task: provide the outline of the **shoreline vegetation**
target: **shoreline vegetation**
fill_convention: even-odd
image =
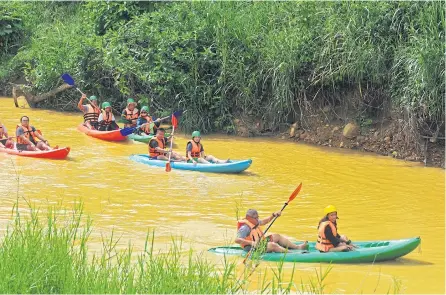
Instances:
[[[84,215],[82,205],[78,203],[71,211],[50,206],[45,213],[34,208],[27,202],[28,208],[19,208],[18,201],[12,209],[12,219],[5,232],[0,238],[0,277],[0,293],[32,294],[137,294],[250,294],[254,292],[261,294],[289,294],[293,293],[316,294],[326,293],[326,279],[332,269],[331,265],[315,267],[315,275],[306,279],[296,277],[295,263],[289,278],[284,276],[282,261],[262,272],[253,273],[248,267],[241,271],[238,267],[240,262],[223,257],[221,266],[212,263],[200,254],[182,247],[181,239],[173,239],[167,253],[155,253],[154,246],[155,232],[149,230],[146,237],[144,251],[134,254],[131,243],[126,249],[117,249],[117,240],[111,232],[111,238],[103,238],[101,251],[90,252],[88,245],[92,228],[92,220]],[[398,294],[402,285],[394,278],[389,287],[388,292]],[[257,279],[257,289],[250,284]],[[273,274],[268,276],[269,270]]]
[[[179,109],[189,110],[182,118],[182,126],[187,132],[198,129],[204,132],[221,132],[246,136],[256,136],[281,133],[293,140],[334,147],[359,149],[444,168],[445,92],[445,13],[442,3],[437,1],[409,2],[402,1],[392,2],[229,2],[219,1],[191,2],[21,2],[0,2],[2,26],[0,30],[0,88],[6,96],[25,97],[32,107],[74,111],[80,94],[63,84],[60,77],[63,72],[70,72],[83,92],[111,102],[115,109],[123,110],[127,97],[133,97],[142,105],[148,105],[154,115],[163,116]]]

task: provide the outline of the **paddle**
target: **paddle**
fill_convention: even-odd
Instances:
[[[75,87],[75,89],[79,91],[82,95],[86,95],[75,85],[75,82],[73,78],[67,73],[63,73],[61,77],[64,81],[67,84],[71,86]],[[87,99],[91,104],[91,102],[87,97]]]
[[[284,205],[280,211],[281,213],[285,208],[297,195],[300,191],[302,186],[302,183],[300,183],[290,196],[288,200]],[[255,250],[255,247],[251,247],[250,251],[247,254],[244,260],[243,261],[244,264],[246,264],[246,260],[250,258]],[[267,232],[273,224],[278,217],[277,215],[263,233],[262,236],[263,238]]]
[[[175,129],[178,125],[177,115],[178,116],[179,116],[184,112],[179,110],[177,114],[173,113],[172,116],[172,129],[170,147],[168,161],[166,164],[166,172],[170,172],[171,170],[171,166],[170,162],[172,153],[172,149],[174,137],[173,137]]]
[[[150,123],[145,123],[141,125],[136,127],[127,127],[120,130],[121,135],[125,136],[129,135],[133,133],[138,129],[143,126],[148,124]],[[187,111],[188,110],[184,111],[180,110],[178,111],[177,111],[168,116],[158,119],[159,123],[160,122],[169,118],[172,116],[174,116],[177,118]],[[173,132],[172,133],[173,135]]]

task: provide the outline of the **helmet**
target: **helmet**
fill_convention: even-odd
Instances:
[[[200,131],[194,131],[192,134],[192,138],[197,137],[201,137]]]
[[[330,205],[324,208],[324,215],[326,215],[333,212],[337,212],[337,210],[335,206],[331,205]]]
[[[89,100],[91,101],[96,100],[97,102],[97,97],[93,95],[91,96],[90,96]]]
[[[128,98],[127,101],[127,105],[131,104],[135,104],[136,106],[136,103],[133,98]]]
[[[103,102],[102,105],[103,110],[104,109],[108,107],[111,107],[111,104],[108,102]]]
[[[148,114],[149,112],[149,107],[148,106],[144,106],[141,108],[141,112],[146,111]]]

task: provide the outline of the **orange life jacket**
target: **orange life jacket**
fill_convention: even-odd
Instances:
[[[263,236],[263,232],[260,228],[260,226],[258,226],[255,228],[254,229],[255,225],[254,224],[250,222],[245,218],[246,219],[239,220],[237,223],[237,230],[238,230],[245,224],[249,226],[251,230],[248,236],[244,238],[245,240],[252,241],[254,236],[255,241],[257,241],[257,242],[264,238]],[[246,243],[242,243],[239,245],[243,248],[246,246],[250,246],[251,244]]]
[[[84,118],[84,123],[89,122],[98,122],[98,117],[99,119],[100,112],[99,108],[93,106],[89,104],[86,105],[88,109],[86,113],[85,112],[83,116]]]
[[[107,113],[105,110],[103,112],[102,110],[103,121],[101,123],[107,126],[108,124],[109,126],[112,122],[112,118],[113,116],[112,112]]]
[[[158,144],[158,147],[162,149],[165,149],[166,145],[165,139],[164,138],[160,140],[155,135],[149,142],[149,153],[150,157],[156,157],[162,154],[154,148],[150,147],[150,143],[154,140],[156,140]]]
[[[325,221],[320,223],[318,230],[318,237],[316,245],[316,249],[323,252],[327,252],[332,248],[334,248],[334,246],[331,242],[331,241],[326,238],[325,234],[325,230],[326,226],[330,226],[331,229],[334,236],[337,236],[337,230],[335,225],[330,221]]]
[[[187,160],[189,160],[187,148],[187,146],[190,142],[192,144],[191,157],[194,158],[199,158],[201,154],[201,145],[199,142],[198,144],[193,140],[189,140],[186,146],[186,156]]]
[[[132,111],[129,110],[128,107],[124,110],[125,114],[125,119],[131,121],[131,124],[126,124],[125,123],[126,127],[132,127],[136,126],[136,121],[139,116],[139,110],[136,108]]]
[[[16,130],[21,127],[23,128],[24,132],[23,136],[34,144],[36,144],[38,140],[38,139],[35,133],[33,132],[31,127],[28,127],[17,125]],[[17,143],[20,144],[29,144],[23,140],[22,137],[22,136],[18,136],[17,139]]]

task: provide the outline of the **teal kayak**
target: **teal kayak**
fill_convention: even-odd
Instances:
[[[139,142],[148,143],[150,140],[154,135],[154,134],[145,135],[131,134],[127,136],[128,138]],[[170,135],[170,133],[165,133],[165,137],[169,137]]]
[[[414,238],[383,241],[373,241],[353,242],[360,247],[348,252],[330,252],[322,253],[315,249],[315,243],[310,241],[308,250],[292,250],[288,253],[267,253],[260,256],[260,259],[267,261],[277,261],[311,263],[319,263],[323,262],[332,263],[365,263],[392,260],[408,254],[418,247],[421,241],[420,237]],[[218,247],[209,249],[208,251],[216,254],[231,255],[245,256],[247,252],[243,250],[240,246],[230,246],[226,247]]]
[[[192,163],[178,162],[171,162],[171,169],[187,170],[203,172],[218,173],[239,173],[247,169],[251,164],[253,160],[249,159],[248,160],[236,161],[232,161],[228,163],[220,164],[199,164],[193,165]],[[160,160],[155,160],[151,159],[148,155],[143,154],[141,155],[131,155],[130,159],[137,162],[148,165],[160,167],[166,167],[166,161]]]
[[[127,137],[136,141],[147,143],[156,135],[152,134],[146,135],[141,135],[133,133],[127,136]],[[169,137],[170,135],[170,133],[165,133],[164,135],[165,137]]]

